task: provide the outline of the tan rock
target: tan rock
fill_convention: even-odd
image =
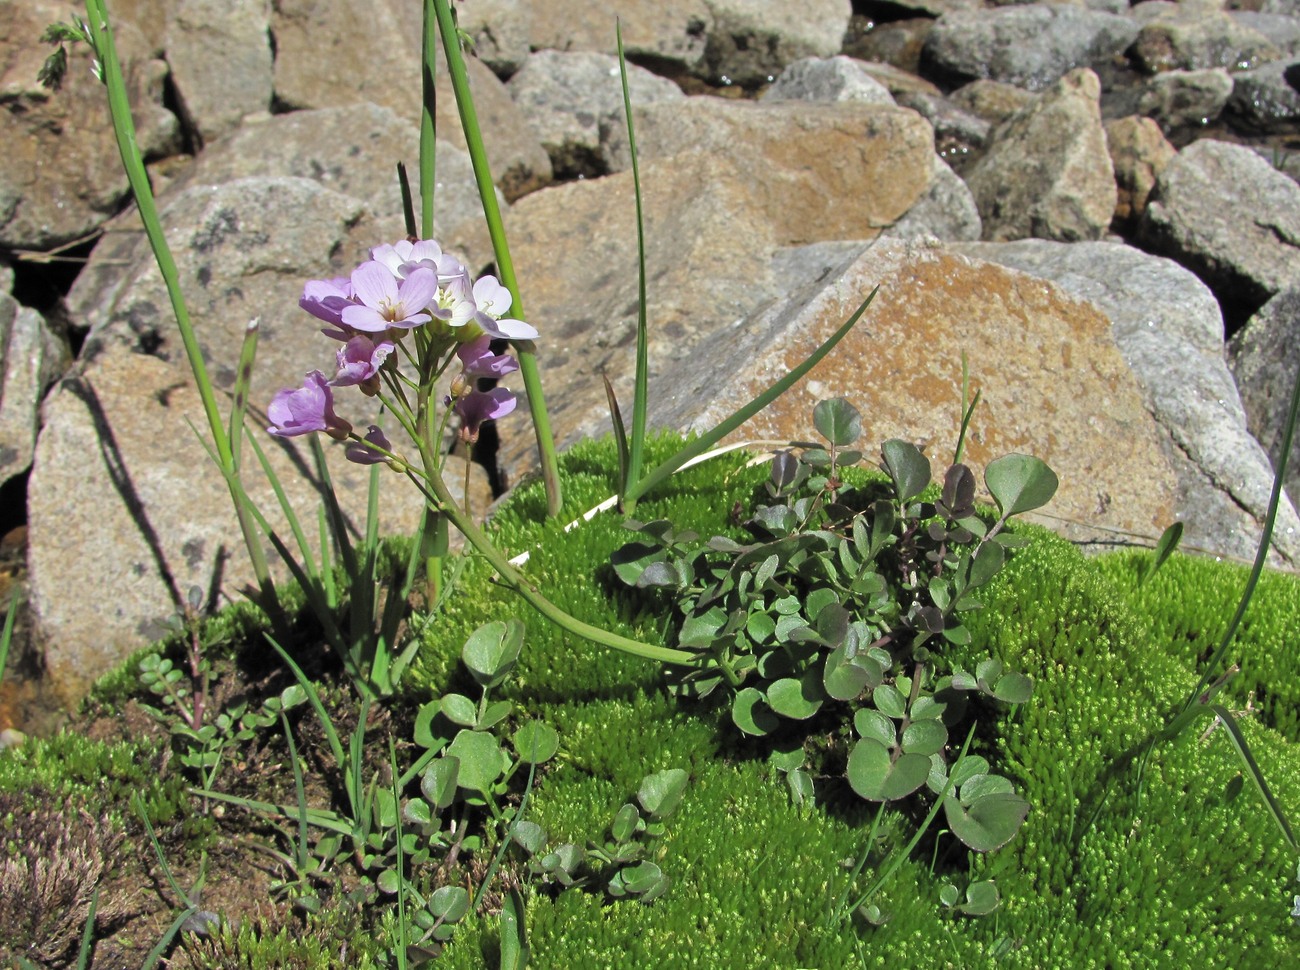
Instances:
[[[1114,170],[1117,189],[1117,200],[1114,221],[1122,225],[1135,223],[1145,211],[1148,199],[1161,173],[1177,153],[1162,133],[1158,124],[1149,117],[1129,116],[1108,122],[1105,127],[1109,152]]]
[[[1096,240],[1109,228],[1116,204],[1116,186],[1099,109],[1100,83],[1095,73],[1085,68],[1070,72],[991,132],[988,151],[968,173],[966,181],[979,206],[986,241],[1007,241],[1030,236],[1063,241]]]
[[[840,277],[807,287],[709,342],[709,349],[653,383],[651,422],[685,430],[711,427],[797,365],[849,317],[875,286],[880,290],[861,322],[807,378],[732,436],[737,440],[807,440],[812,432],[811,410],[819,399],[844,395],[862,411],[867,455],[892,436],[923,444],[938,476],[950,460],[960,422],[961,354],[968,354],[973,388],[983,393],[968,439],[966,459],[979,470],[992,459],[1011,452],[1031,453],[1052,465],[1062,482],[1046,523],[1074,538],[1096,537],[1101,528],[1157,534],[1170,520],[1177,481],[1161,450],[1159,429],[1143,404],[1139,386],[1114,345],[1109,319],[1090,303],[1072,298],[1047,281],[940,250],[882,241],[862,254]]]
[[[683,102],[655,104],[634,109],[638,150],[643,161],[691,151],[734,159],[749,170],[756,186],[752,197],[778,245],[796,245],[824,240],[872,238],[878,229],[900,218],[928,187],[932,176],[933,130],[916,112],[890,105],[848,102],[822,104],[799,102],[741,102],[712,98],[692,98]],[[607,155],[615,172],[629,168],[625,125],[616,123],[607,142]]]

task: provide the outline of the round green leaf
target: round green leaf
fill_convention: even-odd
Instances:
[[[403,810],[403,816],[405,821],[412,824],[421,826],[431,824],[433,816],[429,804],[422,798],[412,798],[407,801]]]
[[[444,745],[447,739],[433,735],[432,727],[434,719],[441,711],[441,703],[437,699],[422,705],[417,713],[413,732],[414,742],[427,749],[436,750]]]
[[[546,762],[557,753],[559,746],[558,734],[555,729],[543,721],[535,720],[524,724],[516,731],[512,740],[513,747],[523,762],[531,764],[540,764]]]
[[[1028,702],[1031,698],[1033,689],[1032,679],[1024,674],[1013,672],[1004,675],[997,681],[993,693],[996,698],[1006,703],[1021,704]]]
[[[887,716],[897,719],[904,718],[906,711],[906,700],[896,687],[890,684],[883,684],[873,689],[872,698],[875,707]]]
[[[477,628],[466,641],[462,650],[462,660],[477,682],[484,688],[497,686],[506,679],[518,658],[523,643],[524,627],[521,621],[513,617],[507,621],[493,621]]]
[[[376,880],[376,884],[378,888],[382,893],[390,895],[394,894],[398,891],[400,879],[396,870],[390,869],[386,869],[381,872]]]
[[[1000,515],[1004,518],[1041,507],[1052,499],[1060,482],[1052,469],[1039,459],[1028,455],[1012,454],[995,460],[988,465],[985,471],[986,486],[998,505]]]
[[[755,688],[747,687],[736,693],[732,706],[732,720],[740,730],[750,735],[761,736],[768,734],[779,726],[779,720],[769,707],[763,694]]]
[[[814,424],[818,432],[834,446],[838,448],[852,444],[861,434],[862,429],[860,412],[846,398],[835,398],[819,402],[814,408],[813,414]]]
[[[856,743],[848,759],[847,776],[853,790],[868,801],[888,801],[904,797],[924,784],[930,772],[929,757],[905,753],[895,762],[891,763],[889,750],[875,739],[865,738]]]
[[[1010,841],[1025,820],[1030,807],[1028,802],[1013,793],[995,793],[978,798],[967,807],[950,794],[944,798],[944,810],[949,829],[968,847],[977,852],[993,851]]]
[[[868,685],[870,677],[869,672],[857,663],[846,659],[845,648],[841,647],[833,651],[826,659],[823,674],[823,685],[828,695],[836,700],[849,701],[856,699]]]
[[[928,757],[941,751],[948,740],[948,732],[941,720],[935,719],[912,721],[903,732],[901,743],[903,752],[919,754]]]
[[[813,780],[807,772],[801,769],[796,769],[787,774],[786,779],[794,804],[799,805],[812,802],[815,796],[815,790]]]
[[[972,884],[967,890],[965,903],[958,907],[959,911],[967,915],[976,916],[988,915],[995,911],[1000,904],[1000,898],[994,882],[990,879]]]
[[[615,842],[623,843],[628,841],[635,833],[641,819],[637,807],[629,803],[625,803],[616,814],[611,826],[611,834]]]
[[[897,740],[895,724],[892,720],[875,709],[863,708],[857,711],[854,716],[854,727],[861,738],[873,738],[887,748],[893,747]]]
[[[470,899],[469,893],[461,886],[443,886],[433,892],[429,899],[428,908],[435,916],[442,918],[445,923],[456,923],[465,916],[469,909]]]
[[[683,797],[688,780],[688,774],[684,769],[672,768],[646,776],[643,780],[638,791],[638,802],[653,821],[669,817],[676,809]]]
[[[464,695],[452,693],[442,696],[440,704],[442,713],[453,723],[465,727],[474,727],[478,716],[477,707],[474,702]]]
[[[513,826],[511,832],[511,839],[530,855],[535,855],[544,847],[546,840],[546,834],[540,825],[529,820],[518,820]]]
[[[498,701],[488,705],[481,716],[473,726],[480,730],[485,730],[498,723],[511,713],[513,705],[508,701]]]
[[[960,786],[960,799],[963,805],[969,805],[980,798],[993,794],[1013,793],[1013,786],[1009,780],[999,775],[987,773],[979,773],[963,781]]]
[[[807,719],[817,712],[822,705],[824,698],[815,681],[807,677],[798,679],[792,678],[783,678],[772,683],[767,689],[767,701],[772,710],[779,715],[796,720]]]
[[[448,756],[459,758],[458,786],[480,792],[486,792],[503,771],[503,753],[495,737],[487,733],[465,729],[458,733],[448,749]]]

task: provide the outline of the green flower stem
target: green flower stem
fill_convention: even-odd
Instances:
[[[422,56],[422,107],[420,125],[420,163],[421,238],[432,239],[434,234],[434,210],[436,179],[436,86],[435,82],[437,41],[436,18],[432,0],[425,0],[423,7]],[[431,510],[423,518],[419,540],[421,552],[425,555],[426,602],[431,605],[439,601],[443,588],[442,575],[449,539],[446,518]]]
[[[162,229],[152,191],[137,142],[126,89],[103,0],[86,0],[88,25],[101,67],[117,146],[144,228],[169,296],[183,344],[203,406],[220,466],[227,476],[238,476],[238,466],[218,408],[215,395],[188,312],[180,285],[178,271]],[[241,492],[232,486],[231,493],[240,527],[267,613],[275,598],[268,566],[246,505],[240,498]]]
[[[492,542],[489,538],[457,504],[436,466],[435,454],[423,439],[420,445],[425,468],[424,479],[439,509],[498,573],[502,581],[542,615],[561,628],[591,642],[649,660],[687,666],[696,665],[697,655],[686,651],[648,644],[607,631],[573,617],[546,599]],[[412,481],[421,484],[412,469]]]
[[[430,0],[434,4],[455,96],[484,211],[485,218],[493,244],[498,279],[511,292],[513,313],[520,319],[526,319],[492,178],[460,47],[458,32],[451,9],[450,0]],[[533,341],[512,341],[519,363],[535,431],[549,515],[558,515],[563,505],[554,440],[545,403]]]

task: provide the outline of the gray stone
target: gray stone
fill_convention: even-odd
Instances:
[[[1263,0],[1260,10],[1261,13],[1294,17],[1300,17],[1300,0]]]
[[[887,88],[868,73],[862,62],[842,55],[829,58],[804,58],[789,65],[760,98],[764,101],[820,101],[824,102],[857,101],[872,103],[893,104],[895,100]]]
[[[885,235],[899,240],[915,240],[932,239],[962,241],[979,240],[982,234],[982,225],[975,199],[966,184],[940,156],[936,155],[934,161],[934,172],[929,187],[903,217],[885,231]]]
[[[1265,37],[1280,51],[1284,58],[1291,58],[1300,54],[1300,6],[1290,15],[1239,10],[1229,11],[1229,15],[1238,24],[1253,30]]]
[[[1287,61],[1278,61],[1254,70],[1240,72],[1234,76],[1235,86],[1227,107],[1235,119],[1256,130],[1267,132],[1281,132],[1294,131],[1300,123],[1300,58]]]
[[[271,104],[273,58],[269,30],[270,0],[179,0],[168,21],[165,42],[174,82],[183,111],[203,142],[209,142],[235,129],[246,115],[269,110]]]
[[[883,23],[858,20],[850,23],[850,32],[845,38],[843,53],[856,58],[890,65],[913,74],[918,72],[924,44],[934,24],[934,20],[930,16]]]
[[[1211,3],[1164,5],[1145,21],[1129,52],[1136,66],[1150,73],[1179,69],[1195,70],[1219,67],[1235,71],[1251,68],[1280,57],[1280,51],[1262,34],[1239,23]]]
[[[536,137],[549,154],[554,172],[561,177],[604,175],[605,164],[600,152],[600,129],[625,111],[617,57],[595,52],[564,52],[548,50],[531,54],[506,87]],[[627,67],[629,97],[634,105],[685,99],[679,86],[631,63]]]
[[[7,292],[0,291],[0,485],[30,468],[39,426],[39,408],[44,395],[66,366],[70,355],[68,347],[53,334],[38,311],[19,305]]]
[[[532,5],[528,0],[477,0],[472,4],[457,9],[457,25],[468,35],[478,58],[500,77],[508,78],[520,69],[530,52],[530,42],[533,30]],[[571,22],[585,22],[586,18],[571,17]]]
[[[851,14],[851,0],[810,0],[797,4],[773,3],[768,0],[705,0],[712,18],[700,75],[709,79],[749,86],[771,81],[789,64],[806,57],[830,57],[839,54]]]
[[[861,61],[861,66],[866,72],[885,87],[895,97],[900,94],[914,92],[939,96],[942,92],[936,85],[914,73],[890,64],[877,61]]]
[[[1116,206],[1117,192],[1098,105],[1101,85],[1092,70],[1080,69],[1065,76],[1032,103],[997,127],[990,135],[988,152],[971,169],[966,180],[978,204],[986,240],[1003,241],[1030,236],[1067,241],[1099,239],[1109,227]]]
[[[1247,415],[1223,356],[1223,320],[1214,296],[1198,279],[1177,264],[1121,244],[1096,242],[1069,245],[1033,240],[1004,244],[982,244],[960,247],[963,252],[1050,280],[1067,292],[1100,308],[1110,319],[1115,342],[1145,393],[1147,405],[1167,437],[1167,452],[1179,482],[1176,517],[1184,522],[1186,546],[1246,560],[1253,556],[1268,507],[1273,478],[1269,457],[1248,430]],[[1300,520],[1289,502],[1279,512],[1274,542],[1275,550],[1287,563],[1300,560]]]
[[[36,41],[49,24],[68,18],[68,5],[51,0],[28,0],[3,4],[4,29],[0,31],[0,59],[6,108],[0,118],[0,249],[47,249],[91,234],[119,208],[128,191],[106,105],[105,89],[90,73],[90,54],[82,44],[70,49],[67,75],[59,92],[51,92],[37,84],[38,73],[51,48]],[[129,22],[121,22],[115,36],[140,147],[145,156],[170,154],[179,147],[178,119],[162,106],[166,63],[152,59],[147,41]]]
[[[1144,84],[1137,98],[1136,113],[1149,116],[1159,122],[1165,130],[1185,126],[1204,126],[1218,119],[1233,92],[1235,78],[1221,67],[1192,71],[1172,70],[1156,75]]]
[[[558,15],[554,0],[520,0],[516,3],[493,1],[498,14],[491,22],[493,32],[512,31],[522,24],[529,33],[524,52],[548,49],[568,51],[594,51],[612,55],[616,53],[615,14],[621,29],[625,51],[631,58],[646,57],[693,75],[702,72],[706,48],[713,25],[713,15],[709,0],[620,0],[616,9],[606,0],[565,0],[562,16]]]
[[[1193,271],[1215,291],[1230,321],[1253,312],[1277,292],[1300,278],[1300,185],[1277,170],[1249,148],[1205,138],[1184,148],[1161,174],[1139,232],[1146,248],[1172,257]]]
[[[1292,388],[1300,367],[1300,284],[1281,291],[1266,304],[1228,344],[1228,359],[1244,404],[1248,425],[1276,465],[1282,457],[1282,439],[1288,417]],[[1283,484],[1293,502],[1300,501],[1300,436],[1293,443]]]
[[[926,43],[923,63],[956,84],[982,78],[1004,81],[1036,91],[1043,90],[1069,71],[1121,52],[1137,35],[1137,26],[1130,18],[1066,5],[1031,4],[992,10],[976,10],[944,14],[939,20]]]
[[[898,95],[897,102],[900,106],[910,108],[918,112],[930,122],[934,130],[936,149],[941,158],[950,160],[962,158],[983,148],[987,140],[992,126],[989,122],[965,111],[948,99],[941,96],[912,92]]]

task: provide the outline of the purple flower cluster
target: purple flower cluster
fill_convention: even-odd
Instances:
[[[512,391],[499,387],[480,392],[475,386],[478,378],[498,378],[519,368],[513,357],[491,353],[491,340],[532,340],[539,335],[532,325],[505,316],[512,304],[511,292],[491,275],[474,281],[467,269],[432,240],[405,241],[373,247],[370,257],[347,277],[308,281],[298,304],[328,326],[321,331],[342,344],[336,354],[337,371],[331,380],[318,370],[308,375],[302,387],[279,391],[268,406],[269,434],[287,437],[322,431],[340,440],[353,439],[346,457],[362,463],[387,462],[391,447],[380,429],[372,425],[364,437],[354,434],[351,425],[333,412],[332,388],[356,385],[368,396],[379,393],[384,369],[396,372],[399,344],[409,332],[423,328],[430,338],[421,345],[441,356],[453,348],[462,366],[444,403],[454,408],[461,421],[461,437],[468,442],[476,441],[483,422],[508,415],[517,405]]]

